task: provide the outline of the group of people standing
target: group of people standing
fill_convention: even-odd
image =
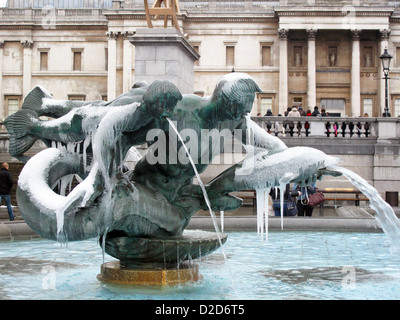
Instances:
[[[286,111],[284,112],[284,116],[291,117],[313,116],[317,117],[318,116],[325,117],[330,115],[327,113],[325,108],[322,108],[320,113],[318,106],[315,106],[313,111],[311,112],[310,108],[306,111],[305,112],[300,104],[298,107],[294,106],[292,107],[288,107]],[[271,109],[268,109],[265,115],[263,116],[274,116]],[[263,114],[259,113],[258,112],[257,116],[261,116]],[[278,114],[278,116],[283,116],[280,114]]]
[[[318,106],[315,106],[313,112],[310,110],[304,111],[301,105],[297,106],[299,107],[294,106],[292,107],[288,107],[284,114],[285,117],[296,117],[311,116],[320,117],[329,116],[324,107],[319,113]],[[288,120],[283,122],[282,131],[284,137],[287,129],[289,129],[290,136],[293,136],[295,124],[292,120]],[[307,137],[309,133],[310,124],[306,121],[304,125],[305,133]],[[266,130],[271,134],[272,125],[270,121],[266,121]],[[280,129],[278,120],[275,123],[275,128],[274,132],[277,137]],[[302,125],[300,121],[297,124],[298,135],[301,136],[301,131]],[[274,116],[271,109],[267,109],[265,116]],[[262,116],[262,114],[258,112],[257,116]],[[278,116],[282,116],[280,113]]]
[[[296,184],[295,183],[291,189],[289,184],[287,184],[284,191],[283,200],[283,216],[306,216],[311,217],[313,212],[314,207],[308,204],[308,197],[316,192],[317,188],[315,184],[306,187],[304,186],[302,187]],[[270,195],[272,199],[275,216],[281,216],[281,203],[280,192],[281,192],[279,188],[275,188],[270,190]]]

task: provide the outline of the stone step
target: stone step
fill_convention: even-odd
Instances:
[[[9,218],[7,208],[5,205],[1,205],[0,208],[0,220],[9,220]],[[16,206],[14,206],[12,207],[15,218],[15,220],[23,220],[23,219],[20,212],[19,208]]]

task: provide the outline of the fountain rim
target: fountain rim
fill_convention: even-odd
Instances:
[[[366,218],[318,217],[284,217],[285,223],[283,232],[288,231],[331,231],[366,232],[383,232],[376,219]],[[0,222],[0,241],[21,240],[30,240],[41,237],[36,233],[22,220],[6,221]],[[247,231],[252,231],[256,230],[256,216],[226,216],[224,219],[224,232]],[[193,216],[186,230],[199,229],[205,231],[215,231],[214,227],[212,223],[211,217]],[[280,217],[275,217],[269,216],[269,230],[273,231],[280,230]]]

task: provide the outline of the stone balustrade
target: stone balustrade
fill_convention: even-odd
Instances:
[[[283,117],[279,116],[273,117],[268,117],[262,116],[252,118],[258,125],[273,134],[279,137],[318,137],[347,138],[359,139],[359,138],[392,139],[399,139],[400,118],[393,118],[351,117]]]
[[[230,0],[208,1],[202,0],[198,1],[190,0],[180,0],[179,5],[181,10],[196,11],[208,10],[218,8],[222,8],[232,10],[252,9],[253,10],[269,8],[280,6],[370,6],[390,6],[395,7],[399,6],[400,1],[396,0]],[[42,10],[42,8],[60,8],[61,10],[70,9],[119,9],[123,8],[128,9],[136,9],[141,8],[144,10],[143,0],[76,0],[72,1],[64,0],[55,0],[51,1],[45,0],[8,0],[7,9],[6,14],[18,15],[26,15],[25,8],[31,8],[35,10]]]

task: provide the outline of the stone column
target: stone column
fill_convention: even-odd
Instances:
[[[361,94],[360,81],[360,38],[361,30],[351,30],[352,34],[352,58],[351,81],[351,115],[348,115],[353,117],[360,116],[360,110],[361,112],[360,105]]]
[[[379,82],[378,91],[379,89],[379,95],[378,116],[381,117],[384,112],[385,104],[385,90],[386,90],[384,77],[383,68],[380,60],[379,58],[378,72],[380,81]],[[392,30],[385,29],[380,31],[379,57],[381,55],[382,55],[385,49],[388,49],[389,39],[391,31]],[[389,99],[389,112],[390,110],[390,98]],[[388,91],[390,92],[390,84],[388,87]],[[389,92],[389,97],[390,97],[390,93]]]
[[[129,32],[127,31],[123,33],[123,93],[127,92],[131,89],[132,83],[132,51],[133,47],[128,38],[129,37],[134,35],[134,32]]]
[[[3,89],[3,55],[4,43],[2,40],[0,43],[0,101],[4,101],[3,92],[2,87]],[[6,112],[5,107],[3,107],[2,114],[0,114],[0,116],[3,120],[5,118]]]
[[[287,110],[288,104],[288,42],[287,44],[289,30],[285,29],[278,29],[278,31],[280,50],[279,79],[279,113],[283,114]]]
[[[21,43],[23,47],[23,97],[25,97],[29,93],[32,88],[31,89],[32,68],[32,53],[33,41],[29,40],[22,40]]]
[[[308,40],[308,94],[307,98],[308,102],[308,106],[310,110],[313,110],[314,106],[316,106],[316,38],[317,30],[313,29],[307,30]]]
[[[119,34],[120,33],[111,31],[106,33],[106,34],[108,38],[108,69],[107,96],[107,100],[110,101],[116,98],[116,66],[117,54],[116,49],[117,51],[116,42]]]

